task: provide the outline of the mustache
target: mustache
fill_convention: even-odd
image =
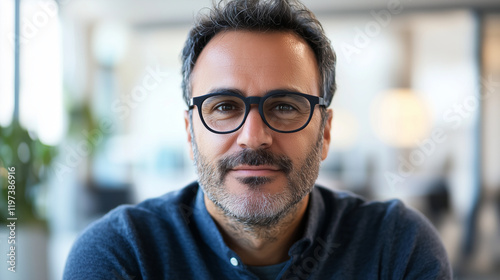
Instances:
[[[283,172],[288,175],[292,171],[293,165],[291,160],[289,157],[282,155],[276,155],[266,150],[257,150],[245,149],[241,151],[223,158],[218,161],[218,168],[221,173],[221,179],[224,178],[227,173],[230,170],[240,165],[258,166],[259,165],[269,165],[278,168]]]

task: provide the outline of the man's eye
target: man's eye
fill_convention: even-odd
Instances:
[[[226,103],[222,104],[220,104],[215,107],[215,111],[227,112],[232,111],[237,109],[235,105]]]
[[[287,104],[279,104],[274,107],[274,110],[282,112],[292,111],[296,111],[296,108],[294,106]]]

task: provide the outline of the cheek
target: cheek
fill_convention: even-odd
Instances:
[[[287,155],[297,164],[302,164],[310,154],[314,146],[316,146],[319,137],[320,129],[320,124],[321,120],[314,115],[309,125],[297,134],[292,137],[288,138],[288,142],[285,136],[284,145],[286,145]]]
[[[303,137],[299,137],[297,138],[293,141],[289,141],[289,143],[287,143],[287,152],[288,150],[287,156],[291,158],[294,163],[295,166],[297,167],[303,164],[303,163],[306,159],[308,153],[312,146],[310,141],[308,135],[304,135]]]
[[[201,121],[198,117],[193,115],[193,129],[196,143],[199,151],[203,156],[209,160],[215,160],[226,154],[236,140],[234,140],[231,134],[218,134],[208,131]]]
[[[307,127],[301,131],[289,134],[283,134],[277,133],[273,140],[273,146],[275,146],[271,148],[271,151],[277,154],[281,154],[286,156],[291,159],[293,163],[295,168],[301,165],[306,158],[313,144],[312,139],[313,139],[312,135],[314,132],[307,129]]]

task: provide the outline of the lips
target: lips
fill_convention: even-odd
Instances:
[[[229,172],[234,172],[242,176],[265,176],[274,175],[278,172],[282,172],[283,171],[279,168],[274,166],[264,165],[251,166],[249,165],[241,165],[229,170],[231,171]]]
[[[278,167],[266,165],[259,165],[255,166],[245,165],[241,165],[231,169],[234,170],[262,170],[279,171],[280,169]]]

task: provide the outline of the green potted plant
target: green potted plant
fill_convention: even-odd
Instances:
[[[56,154],[56,148],[44,144],[38,139],[31,134],[16,121],[13,121],[8,127],[0,127],[0,219],[2,224],[6,223],[8,218],[17,218],[20,223],[35,223],[45,225],[46,221],[45,208],[44,194],[45,187],[44,183],[49,174],[50,166]],[[9,173],[13,180],[9,180]],[[13,190],[16,192],[8,192]]]

